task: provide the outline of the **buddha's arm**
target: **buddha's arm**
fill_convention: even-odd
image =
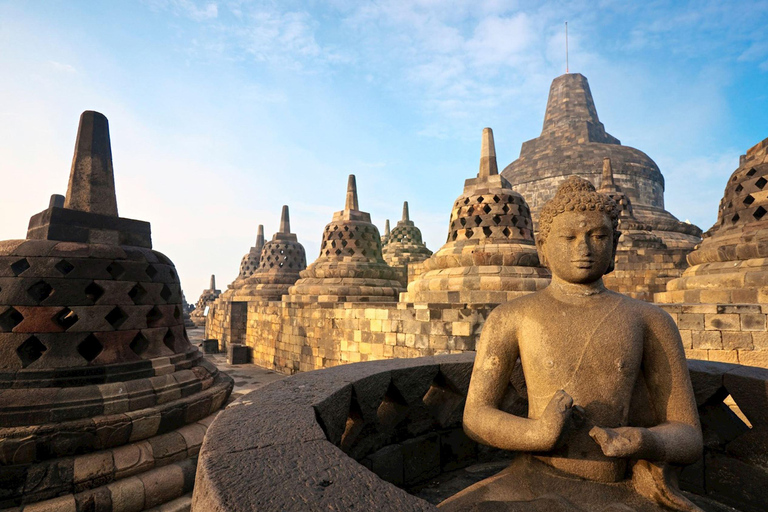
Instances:
[[[653,310],[649,316],[647,324],[643,360],[643,370],[650,396],[659,424],[648,429],[631,427],[612,429],[595,429],[593,436],[607,456],[628,457],[682,464],[694,463],[702,454],[702,434],[685,356],[679,332],[671,317],[662,311]]]
[[[553,449],[570,414],[573,399],[563,391],[556,393],[539,419],[524,418],[501,411],[499,407],[509,384],[511,373],[519,355],[514,319],[516,315],[504,306],[500,306],[488,317],[477,345],[477,351],[463,418],[464,429],[468,436],[478,442],[505,450],[522,451],[549,451]]]

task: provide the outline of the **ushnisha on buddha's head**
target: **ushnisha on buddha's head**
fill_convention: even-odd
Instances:
[[[554,277],[573,284],[585,284],[594,282],[613,270],[616,247],[621,233],[618,229],[619,210],[615,202],[608,196],[598,193],[590,182],[577,176],[570,176],[558,189],[554,197],[542,207],[539,220],[539,230],[536,243],[540,260],[552,273]]]

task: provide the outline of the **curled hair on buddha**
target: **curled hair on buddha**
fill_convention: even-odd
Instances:
[[[552,199],[545,203],[539,213],[539,230],[537,234],[537,245],[545,244],[553,221],[556,216],[566,212],[601,211],[605,213],[611,221],[614,235],[614,255],[621,233],[618,229],[618,222],[620,211],[615,201],[607,195],[597,192],[591,182],[577,176],[569,176],[560,186]],[[544,255],[539,251],[540,260],[546,266]],[[612,263],[606,273],[612,272],[613,267]]]

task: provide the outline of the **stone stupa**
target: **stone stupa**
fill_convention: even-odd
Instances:
[[[656,163],[642,151],[621,144],[619,140],[606,132],[604,125],[600,122],[586,76],[576,73],[568,73],[554,79],[551,86],[541,135],[522,144],[519,158],[507,166],[502,173],[516,191],[527,200],[536,227],[541,206],[553,196],[557,188],[569,175],[576,174],[589,180],[597,187],[601,175],[600,166],[604,157],[609,157],[613,165],[615,180],[632,203],[635,217],[650,228],[669,248],[679,247],[691,250],[701,240],[701,231],[698,227],[678,220],[664,208],[664,179]]]
[[[0,509],[23,506],[23,510],[58,511],[93,510],[147,510],[171,502],[175,510],[187,507],[195,476],[197,455],[208,426],[229,395],[234,384],[190,344],[184,325],[180,280],[169,258],[152,249],[150,223],[118,216],[108,123],[102,114],[86,110],[81,117],[65,203],[56,202],[30,219],[26,240],[0,241],[0,440]]]
[[[216,289],[215,275],[211,275],[209,288],[202,292],[195,306],[195,308],[190,315],[192,322],[199,327],[204,327],[206,322],[206,307],[212,305],[221,294],[221,290]]]
[[[404,201],[403,208],[402,218],[387,236],[387,244],[383,246],[382,250],[384,259],[392,268],[401,268],[404,275],[404,282],[408,283],[408,268],[409,264],[422,262],[431,256],[432,252],[426,246],[422,239],[421,232],[410,219],[408,202]]]
[[[385,223],[385,227],[384,234],[380,237],[382,246],[383,247],[388,243],[390,234],[390,220],[386,219]]]
[[[371,223],[370,214],[359,210],[355,175],[349,175],[345,208],[341,211],[334,213],[332,221],[325,227],[319,257],[301,273],[301,277],[283,298],[284,301],[303,303],[382,302],[395,302],[402,290],[398,271],[387,265],[382,256],[381,239],[378,229]]]
[[[259,268],[261,254],[264,246],[264,232],[263,225],[258,225],[256,242],[254,246],[250,248],[249,252],[242,257],[239,273],[236,281],[248,278]]]
[[[688,249],[677,247],[669,248],[652,230],[651,226],[640,221],[635,217],[631,200],[615,182],[610,158],[606,157],[603,160],[603,169],[599,192],[609,196],[617,203],[620,209],[619,224],[618,228],[621,233],[616,252],[614,270],[603,277],[604,283],[608,288],[641,300],[652,301],[655,293],[665,290],[667,282],[682,275],[683,270],[687,267],[686,256]]]
[[[549,272],[540,265],[535,245],[530,211],[524,198],[512,189],[508,181],[498,171],[492,129],[484,128],[482,136],[480,167],[477,177],[465,181],[464,192],[454,203],[447,242],[423,264],[423,272],[409,284],[407,293],[402,296],[402,302],[451,303],[473,303],[498,304],[524,294],[544,288],[549,282]]]
[[[751,148],[741,157],[739,166],[729,179],[720,205],[716,224],[708,230],[700,246],[686,257],[690,266],[681,277],[668,283],[666,292],[656,295],[656,302],[673,303],[759,304],[768,303],[768,214],[768,143],[767,138]]]
[[[290,232],[289,207],[285,204],[282,208],[279,230],[273,235],[272,239],[264,244],[260,260],[259,268],[249,277],[245,279],[233,290],[232,301],[247,301],[258,300],[279,301],[288,290],[300,277],[300,272],[306,268],[306,257],[303,245],[298,242],[296,234]]]

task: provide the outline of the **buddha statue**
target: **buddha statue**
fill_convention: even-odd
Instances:
[[[553,274],[549,287],[500,305],[489,315],[478,344],[463,420],[465,433],[479,443],[519,453],[507,469],[456,494],[440,505],[442,511],[636,511],[701,511],[678,490],[674,467],[694,463],[702,454],[702,435],[695,401],[679,331],[669,315],[656,306],[606,289],[601,277],[612,270],[617,241],[619,209],[611,198],[596,192],[591,182],[571,175],[541,211],[537,247],[541,261]],[[528,418],[503,411],[502,403],[513,373],[523,370],[528,398]]]

